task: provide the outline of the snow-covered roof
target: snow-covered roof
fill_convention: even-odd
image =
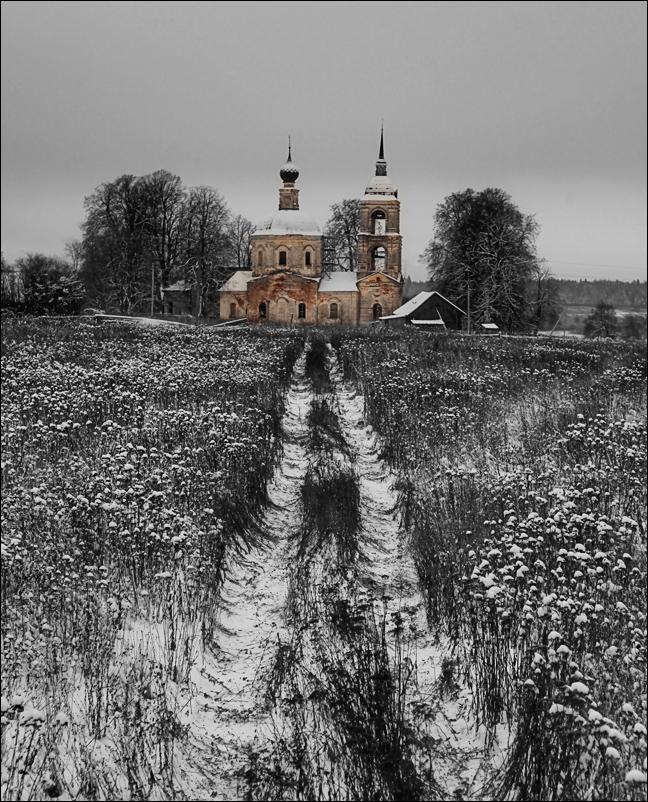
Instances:
[[[179,292],[190,291],[192,286],[191,283],[184,280],[180,280],[170,285],[162,288],[162,292]]]
[[[252,277],[249,281],[257,281],[269,278],[274,277],[280,274],[285,274],[297,277],[305,281],[310,281],[319,282],[319,278],[307,276],[293,270],[283,269],[275,270]]]
[[[393,315],[397,317],[405,317],[416,311],[419,307],[433,296],[437,296],[445,302],[453,307],[462,314],[466,314],[460,308],[436,291],[422,291],[393,312]]]
[[[362,199],[363,200],[377,201],[386,202],[393,201],[397,201],[397,197],[394,195],[388,195],[373,193],[366,192]]]
[[[414,312],[426,301],[434,294],[431,292],[422,291],[404,304],[397,308],[392,314],[396,317],[405,317]]]
[[[381,176],[377,175],[373,176],[366,188],[365,194],[371,194],[395,196],[397,190],[390,178],[385,175]]]
[[[400,280],[392,276],[387,273],[380,271],[372,271],[363,276],[362,278],[358,279],[358,283],[363,282],[367,280],[376,276],[381,276],[394,282],[400,285]]]
[[[333,271],[327,276],[321,279],[319,287],[319,292],[357,292],[357,273],[354,271]]]
[[[440,326],[445,327],[445,323],[441,317],[437,319],[428,320],[422,319],[411,319],[411,324],[418,326]]]
[[[482,323],[481,326],[482,328],[492,330],[499,330],[499,326],[497,324],[493,323]]]
[[[284,209],[278,211],[271,217],[260,224],[252,237],[267,235],[288,234],[295,234],[311,236],[321,236],[321,230],[316,220],[298,209]]]
[[[247,284],[253,275],[252,271],[235,271],[224,284],[220,287],[220,291],[245,291],[247,288]]]

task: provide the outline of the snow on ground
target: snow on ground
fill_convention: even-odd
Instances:
[[[419,589],[418,575],[406,532],[400,523],[396,488],[397,476],[379,455],[380,439],[365,419],[364,400],[354,387],[344,381],[337,361],[332,354],[329,373],[334,384],[340,425],[359,475],[362,515],[361,554],[362,563],[361,580],[373,595],[386,601],[387,616],[393,618],[400,613],[411,629],[407,645],[416,667],[414,688],[410,691],[408,702],[411,720],[439,745],[435,771],[436,778],[449,793],[470,794],[481,780],[486,766],[484,762],[485,731],[483,727],[477,729],[471,711],[472,696],[468,689],[456,687],[449,693],[440,694],[439,687],[444,661],[451,654],[446,638],[435,638],[428,627],[424,601]],[[507,732],[503,727],[498,729],[488,763],[502,759],[502,744],[506,744]]]
[[[241,799],[244,792],[243,773],[247,766],[248,751],[267,737],[271,723],[264,695],[269,668],[278,644],[289,640],[283,615],[288,588],[288,573],[293,561],[294,540],[289,536],[298,529],[300,521],[300,491],[307,466],[307,416],[311,401],[310,386],[304,375],[305,358],[303,354],[296,364],[294,378],[286,400],[286,412],[283,420],[284,446],[282,457],[268,490],[270,501],[263,524],[266,544],[236,558],[231,565],[223,589],[224,608],[220,622],[219,651],[206,650],[201,662],[194,667],[192,677],[197,693],[191,706],[192,736],[203,762],[209,762],[209,798],[219,800]]]

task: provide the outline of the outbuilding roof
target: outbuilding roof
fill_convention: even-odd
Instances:
[[[162,292],[181,292],[190,291],[192,287],[191,283],[184,280],[180,280],[168,286],[162,288]]]
[[[354,271],[332,271],[329,275],[322,278],[319,285],[319,292],[357,292],[357,273]]]
[[[433,296],[437,296],[445,302],[453,307],[462,314],[466,314],[463,310],[436,291],[422,291],[393,312],[393,316],[398,317],[406,317],[412,314],[423,304]]]
[[[220,291],[246,291],[248,281],[252,279],[253,274],[252,271],[235,271],[229,278],[220,288]]]

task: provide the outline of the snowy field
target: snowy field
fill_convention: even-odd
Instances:
[[[223,329],[50,320],[7,320],[2,337],[2,799],[429,800],[639,800],[646,796],[646,346],[559,338],[466,338],[416,332]]]

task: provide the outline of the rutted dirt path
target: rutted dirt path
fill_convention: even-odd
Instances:
[[[223,588],[224,607],[220,623],[219,650],[206,652],[201,665],[196,666],[193,677],[198,693],[193,702],[193,732],[199,744],[209,798],[219,800],[241,799],[245,793],[244,773],[247,763],[247,750],[266,738],[269,724],[265,694],[269,669],[279,644],[288,639],[284,615],[288,586],[288,573],[294,558],[294,535],[300,524],[299,496],[307,464],[306,440],[307,436],[306,418],[310,408],[312,392],[304,373],[305,355],[301,355],[295,366],[293,378],[286,400],[286,409],[283,420],[283,454],[268,489],[269,503],[263,521],[264,545],[236,557],[229,568]]]
[[[334,386],[341,429],[353,455],[360,484],[362,523],[360,547],[360,580],[374,596],[382,597],[389,618],[406,622],[406,635],[400,639],[415,667],[407,698],[408,718],[420,736],[437,743],[434,776],[445,795],[460,791],[469,795],[482,768],[484,731],[470,733],[471,715],[470,711],[471,695],[467,690],[458,688],[444,699],[440,693],[440,680],[443,675],[444,659],[450,655],[445,639],[436,639],[429,630],[423,597],[419,589],[419,580],[406,529],[401,525],[398,507],[397,476],[380,456],[380,441],[372,426],[366,421],[363,398],[352,385],[344,381],[335,353],[331,349],[330,374]]]

